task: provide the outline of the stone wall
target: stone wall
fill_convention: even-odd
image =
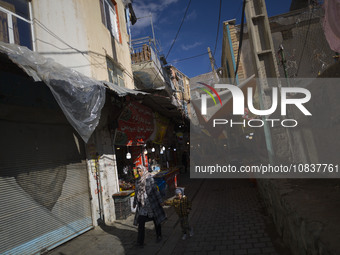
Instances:
[[[334,255],[339,254],[339,244],[338,240],[340,232],[337,227],[339,222],[339,204],[335,201],[339,201],[339,194],[335,194],[331,196],[322,196],[320,190],[324,190],[327,193],[326,187],[339,187],[339,180],[324,180],[278,179],[274,180],[264,179],[259,179],[258,184],[259,190],[267,209],[268,213],[272,216],[278,232],[283,239],[284,243],[289,247],[294,255]]]

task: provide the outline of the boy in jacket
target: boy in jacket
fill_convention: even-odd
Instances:
[[[188,198],[184,195],[184,192],[182,188],[176,188],[175,193],[176,191],[176,197],[172,200],[164,202],[166,203],[164,204],[173,206],[179,218],[182,230],[183,236],[182,235],[182,240],[186,240],[188,233],[190,237],[193,236],[193,229],[190,227],[188,219],[189,214],[191,210],[191,203]]]

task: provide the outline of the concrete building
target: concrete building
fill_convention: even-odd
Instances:
[[[96,225],[101,221],[109,226],[116,220],[114,202],[111,195],[119,191],[118,176],[112,134],[109,123],[114,118],[110,105],[113,101],[112,97],[106,95],[105,84],[97,80],[102,80],[116,84],[118,96],[128,94],[128,88],[134,89],[129,42],[129,26],[135,19],[130,1],[92,0],[78,1],[48,1],[0,0],[0,41],[8,44],[1,44],[1,138],[3,145],[1,151],[1,186],[6,189],[0,196],[4,227],[0,231],[0,253],[15,254],[28,254],[45,251],[80,234]],[[80,119],[84,129],[92,129],[88,137],[84,137],[74,123]],[[74,113],[70,115],[65,114],[65,108]],[[26,46],[30,51],[14,45]],[[64,96],[58,99],[58,94]]]
[[[95,79],[111,81],[115,84],[129,88],[134,89],[129,44],[129,33],[131,6],[130,1],[110,1],[106,0],[98,1],[40,1],[19,1],[1,1],[0,5],[1,19],[4,21],[2,25],[1,41],[22,45],[53,59],[63,65]]]
[[[223,22],[223,38],[222,45],[221,68],[222,73],[221,78],[226,82],[232,84],[237,84],[243,81],[246,77],[244,73],[243,60],[239,62],[237,67],[238,56],[238,52],[239,40],[237,36],[237,32],[235,23],[236,19]],[[238,67],[236,77],[235,74],[236,68]]]
[[[280,77],[295,78],[312,78],[316,77],[334,63],[334,58],[335,54],[330,48],[325,37],[322,25],[322,21],[324,13],[320,5],[311,6],[300,9],[295,9],[287,13],[275,16],[269,18],[270,27],[275,51],[278,64]],[[245,24],[243,39],[241,57],[245,77],[249,77],[254,73],[252,61],[250,53],[251,49],[246,25]],[[240,31],[240,25],[236,25],[236,30],[238,39]]]
[[[80,72],[87,76],[92,77],[98,80],[107,80],[117,85],[129,88],[134,90],[129,44],[129,40],[128,27],[130,22],[129,17],[129,8],[122,0],[114,1],[103,0],[101,1],[45,1],[40,0],[36,1],[32,1],[33,31],[35,43],[35,50],[46,57],[51,57],[58,62],[65,66]]]
[[[281,78],[282,84],[286,84],[286,78],[290,78],[291,86],[295,86],[294,82],[299,81],[295,78],[314,78],[322,73],[335,62],[336,54],[330,48],[327,42],[322,25],[324,14],[322,7],[316,2],[311,1],[309,6],[307,1],[292,1],[291,11],[286,13],[269,18],[269,22],[276,60],[278,67],[278,73]],[[307,162],[316,157],[316,150],[313,135],[308,131],[302,131],[298,128],[292,130],[289,135],[278,128],[272,128],[273,138],[276,141],[274,147],[278,161],[282,161],[291,160],[299,162]],[[224,22],[224,32],[222,52],[222,72],[223,78],[234,78],[235,64],[237,61],[237,54],[240,37],[241,25],[235,25],[235,20]],[[248,33],[247,25],[245,24],[237,79],[239,82],[255,73],[251,46]],[[266,155],[266,146],[255,145],[259,141],[264,144],[264,135],[259,131],[257,136],[252,142],[254,146],[254,151],[262,155]],[[258,101],[258,97],[256,95],[253,100]],[[303,148],[300,144],[309,144]],[[248,148],[250,143],[246,140]],[[258,148],[263,148],[261,152]]]
[[[136,79],[136,86],[140,89],[154,89],[166,87],[169,87],[167,83],[168,78],[167,77],[162,64],[160,60],[160,56],[158,48],[155,42],[155,38],[147,37],[143,37],[136,39],[132,40],[132,52],[131,56],[133,73]]]
[[[173,92],[179,106],[185,114],[187,117],[191,116],[190,107],[190,97],[191,99],[190,90],[190,79],[184,74],[175,67],[173,66],[167,66],[167,70],[173,87],[174,88]]]

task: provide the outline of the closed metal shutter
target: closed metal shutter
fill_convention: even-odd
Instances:
[[[78,138],[71,126],[58,124],[58,125],[0,121],[0,254],[31,254],[45,251],[91,228],[92,223],[88,183],[88,175],[86,166],[84,146],[82,140]]]

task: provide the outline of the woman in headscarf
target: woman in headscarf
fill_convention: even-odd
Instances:
[[[161,204],[162,204],[162,199],[160,194],[151,175],[143,166],[138,166],[137,170],[139,177],[136,182],[135,189],[135,195],[133,205],[134,209],[137,205],[137,208],[134,221],[134,225],[138,225],[138,233],[137,246],[143,247],[144,243],[145,229],[145,223],[148,221],[153,220],[154,222],[156,233],[156,242],[160,242],[162,238],[161,229],[161,223],[166,220],[166,216]]]

